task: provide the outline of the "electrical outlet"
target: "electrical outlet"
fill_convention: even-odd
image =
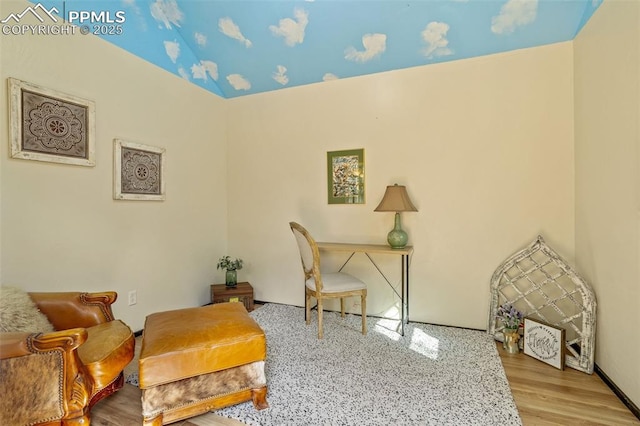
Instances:
[[[128,293],[128,302],[129,306],[137,304],[137,291],[135,290],[133,290]]]

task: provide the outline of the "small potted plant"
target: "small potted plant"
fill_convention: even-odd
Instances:
[[[239,258],[232,260],[228,255],[220,258],[217,265],[217,269],[225,269],[225,282],[226,286],[231,287],[237,287],[237,270],[242,269],[243,265],[243,260]]]
[[[505,303],[499,307],[496,316],[502,323],[503,327],[503,346],[505,350],[510,353],[518,353],[519,349],[518,342],[520,337],[519,332],[519,328],[522,322],[523,314],[515,308],[510,303]]]

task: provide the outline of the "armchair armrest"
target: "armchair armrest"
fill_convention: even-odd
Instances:
[[[87,408],[93,385],[92,379],[88,374],[77,353],[77,348],[87,340],[87,331],[81,327],[68,330],[50,333],[0,333],[0,369],[3,378],[0,382],[0,392],[3,396],[0,413],[0,424],[32,424],[46,421],[66,419],[77,419],[88,420]]]
[[[75,328],[58,332],[49,333],[5,332],[0,334],[0,360],[29,355],[35,353],[48,351],[57,349],[70,352],[74,350],[86,341],[88,334],[86,330],[82,328]]]
[[[42,313],[46,315],[49,320],[56,330],[63,330],[78,327],[86,328],[113,320],[114,318],[111,306],[117,299],[117,293],[112,291],[107,292],[93,293],[69,292],[57,292],[29,293],[29,295]]]

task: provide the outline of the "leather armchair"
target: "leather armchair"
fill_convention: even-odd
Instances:
[[[100,400],[121,388],[124,384],[123,369],[133,359],[135,340],[130,328],[121,321],[114,318],[111,306],[117,298],[117,292],[94,293],[64,292],[60,293],[28,293],[42,313],[46,315],[56,331],[49,333],[0,332],[0,390],[0,424],[20,425],[25,424],[90,424],[90,407]]]

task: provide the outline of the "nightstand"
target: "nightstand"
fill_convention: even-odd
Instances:
[[[253,289],[249,282],[239,282],[236,287],[227,287],[226,284],[214,284],[210,286],[211,292],[211,303],[236,302],[241,302],[250,313],[254,308],[254,298]]]

